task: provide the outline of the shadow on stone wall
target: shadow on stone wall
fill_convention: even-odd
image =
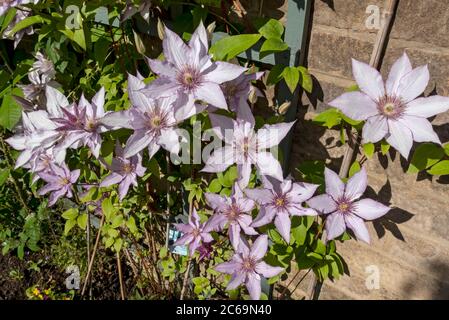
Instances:
[[[417,297],[435,300],[445,300],[449,299],[449,283],[447,282],[449,278],[449,265],[441,261],[433,261],[429,263],[427,268],[429,274],[434,274],[437,278],[436,283],[431,286],[427,286],[427,288],[431,287],[431,296],[426,297],[422,297],[421,291],[423,290],[422,285],[416,278],[411,278],[402,288],[405,297],[413,298]]]

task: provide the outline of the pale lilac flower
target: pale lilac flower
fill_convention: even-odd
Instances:
[[[36,110],[46,105],[46,88],[51,87],[56,88],[61,85],[55,81],[47,74],[41,74],[39,70],[31,68],[28,74],[28,78],[31,84],[23,85],[18,85],[18,87],[22,89],[24,95],[24,99],[19,97],[15,97],[16,101],[17,101],[26,109]]]
[[[258,72],[250,74],[243,74],[233,80],[223,83],[221,87],[223,91],[230,111],[236,112],[237,118],[250,122],[254,125],[254,117],[248,103],[248,98],[252,91],[256,92],[256,94],[260,96],[262,95],[259,90],[255,87],[251,85],[251,81],[258,80],[263,76],[264,72]]]
[[[365,168],[363,168],[348,180],[346,184],[342,182],[338,175],[331,170],[326,168],[325,173],[326,194],[317,196],[306,202],[312,208],[323,214],[328,214],[325,224],[328,241],[343,234],[347,228],[351,229],[357,238],[368,243],[370,242],[370,236],[363,220],[374,220],[386,214],[391,208],[371,199],[356,200],[362,196],[366,189],[367,185],[367,174]]]
[[[34,153],[32,157],[29,161],[30,162],[26,164],[22,167],[29,168],[30,172],[35,173],[31,182],[34,183],[39,180],[39,173],[49,171],[51,171],[50,164],[56,164],[60,166],[64,163],[66,154],[65,150],[59,150],[59,152],[53,147],[47,148],[49,149],[41,148],[37,149]]]
[[[314,216],[318,213],[313,209],[303,207],[302,203],[311,198],[319,185],[304,183],[296,183],[289,179],[287,179],[281,182],[269,177],[263,177],[263,188],[259,189],[246,189],[245,194],[251,199],[257,202],[260,206],[259,214],[253,222],[251,227],[259,227],[271,223],[273,219],[277,229],[286,242],[290,243],[290,237],[291,223],[290,216]]]
[[[50,120],[47,112],[41,110],[37,111],[27,113],[22,112],[22,132],[17,134],[5,141],[17,150],[22,151],[16,162],[16,168],[21,167],[28,163],[31,159],[41,152],[42,147],[45,149],[53,146],[59,137],[59,134],[56,130],[56,125]]]
[[[2,37],[4,39],[9,39],[14,40],[14,49],[17,49],[16,48],[22,39],[25,34],[30,35],[34,34],[34,30],[32,25],[19,31],[12,35],[11,32],[15,26],[16,25],[23,20],[28,17],[32,15],[32,11],[17,10],[16,14],[12,21],[4,31]],[[2,10],[1,1],[0,4],[0,17],[2,14]]]
[[[105,90],[103,86],[93,98],[92,103],[88,103],[83,94],[78,104],[75,103],[69,106],[60,108],[57,112],[60,115],[51,119],[58,125],[57,130],[65,136],[59,144],[58,148],[77,148],[81,144],[89,147],[93,155],[98,159],[102,141],[100,133],[108,131],[108,128],[100,122],[101,118],[105,115],[104,107],[105,97]]]
[[[190,218],[188,224],[174,224],[177,229],[184,234],[174,243],[174,246],[185,245],[189,245],[189,252],[190,256],[193,256],[195,252],[200,246],[202,244],[211,242],[214,238],[209,234],[212,230],[212,226],[208,222],[204,223],[200,223],[200,218],[197,213],[196,209],[194,207]]]
[[[64,162],[61,166],[54,164],[50,164],[50,171],[44,172],[39,173],[40,178],[47,182],[45,186],[38,190],[38,195],[43,195],[51,192],[49,199],[48,207],[54,205],[58,199],[64,196],[70,199],[73,195],[71,188],[73,184],[77,181],[80,174],[80,170],[78,169],[71,172]]]
[[[227,103],[219,84],[235,79],[247,69],[233,64],[222,62],[212,62],[211,58],[208,54],[208,40],[206,30],[201,22],[187,45],[178,35],[165,27],[165,37],[163,41],[163,51],[166,61],[148,59],[149,66],[153,72],[160,76],[159,78],[150,83],[143,91],[150,97],[169,96],[174,96],[185,101],[176,112],[182,114],[187,118],[200,111],[195,108],[195,101],[199,100],[219,108],[227,109]]]
[[[274,267],[269,265],[262,260],[266,253],[268,246],[268,239],[267,235],[260,235],[254,242],[251,248],[244,242],[239,246],[239,249],[234,255],[230,261],[218,264],[215,268],[216,271],[232,275],[231,279],[228,284],[226,290],[233,290],[243,283],[244,283],[249,293],[252,300],[256,300],[260,299],[261,291],[261,277],[270,278],[280,274],[284,269],[280,267]]]
[[[294,122],[271,125],[265,125],[256,133],[253,125],[249,122],[240,119],[234,120],[224,116],[213,114],[209,114],[213,129],[218,138],[225,141],[225,146],[215,150],[212,154],[206,161],[206,166],[201,170],[204,172],[221,172],[236,162],[239,174],[239,183],[241,188],[246,188],[250,178],[252,164],[255,165],[260,175],[266,175],[271,176],[281,181],[283,180],[282,168],[278,160],[270,153],[265,150],[277,146],[287,134],[294,124]]]
[[[147,169],[142,166],[142,157],[139,153],[127,159],[123,155],[123,149],[119,141],[117,141],[115,152],[116,152],[116,157],[112,159],[112,163],[110,167],[112,173],[109,175],[101,182],[100,187],[107,187],[115,184],[119,184],[119,196],[121,202],[128,192],[130,186],[132,185],[137,186],[137,177],[142,177]]]
[[[361,91],[345,93],[328,104],[339,109],[349,117],[355,120],[366,120],[363,130],[363,138],[365,142],[377,142],[384,138],[392,146],[399,151],[403,157],[408,158],[413,141],[441,143],[430,122],[426,118],[449,110],[449,97],[435,96],[416,98],[423,93],[429,81],[429,72],[427,66],[423,66],[413,69],[408,57],[405,53],[393,65],[385,85],[380,74],[377,70],[366,64],[353,59],[352,61],[354,77]]]
[[[236,251],[237,250],[241,241],[241,230],[248,235],[257,235],[258,233],[251,227],[252,219],[251,212],[255,207],[255,202],[245,196],[236,182],[233,187],[233,194],[229,197],[222,196],[211,193],[205,193],[206,200],[209,206],[214,210],[214,214],[208,222],[215,230],[220,231],[224,229],[227,224],[230,241]]]
[[[9,9],[13,7],[16,7],[20,5],[23,5],[31,3],[35,4],[39,2],[39,0],[2,0],[0,3],[0,16],[1,16]]]
[[[46,79],[50,80],[54,78],[56,74],[56,71],[53,62],[46,57],[45,55],[40,52],[37,52],[35,57],[36,61],[34,62],[31,70],[36,71]]]
[[[129,110],[110,114],[101,121],[107,125],[133,129],[134,133],[130,137],[126,143],[124,154],[125,158],[135,155],[148,146],[149,156],[151,159],[161,146],[166,150],[175,154],[179,153],[180,147],[179,135],[176,126],[179,120],[184,120],[175,118],[174,109],[174,105],[176,102],[174,97],[163,97],[156,99],[147,98],[140,90],[145,86],[143,82],[130,74],[128,80],[128,91],[132,106]]]
[[[210,259],[213,251],[212,242],[206,243],[203,242],[197,249],[197,250],[199,253],[199,259],[197,260],[201,261],[205,259]]]

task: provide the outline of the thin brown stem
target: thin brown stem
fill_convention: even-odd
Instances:
[[[118,271],[119,277],[120,291],[121,299],[124,300],[125,300],[125,292],[123,280],[123,276],[122,272],[121,263],[120,253],[118,250],[116,253],[116,258]]]
[[[98,247],[101,234],[101,230],[104,223],[105,215],[104,217],[104,213],[101,218],[101,219],[94,246],[93,252],[89,262],[87,273],[84,281],[83,288],[81,294],[81,298],[84,295],[91,272],[94,260]]]

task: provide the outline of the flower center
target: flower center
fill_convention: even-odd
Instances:
[[[157,116],[155,116],[151,118],[150,123],[151,127],[154,128],[159,128],[161,126],[162,122],[162,121],[161,117]]]
[[[61,178],[60,181],[60,185],[67,185],[71,182],[66,178]]]
[[[90,119],[85,123],[85,130],[88,131],[93,131],[95,130],[97,125],[96,124],[94,120]]]
[[[201,83],[202,79],[201,80],[201,75],[197,70],[190,66],[186,66],[182,71],[178,73],[178,78],[177,76],[178,81],[184,88],[184,89],[189,91],[194,89]]]
[[[252,258],[248,257],[248,258],[243,259],[242,264],[242,269],[247,272],[253,271],[255,269],[256,261],[255,262]]]
[[[133,166],[131,164],[127,163],[126,162],[123,166],[123,171],[127,174],[131,173],[133,170]]]
[[[345,214],[345,213],[349,213],[352,211],[352,207],[353,207],[351,202],[345,198],[344,198],[337,200],[337,207],[338,211]]]
[[[388,118],[395,119],[401,116],[405,108],[404,104],[402,102],[399,98],[392,96],[386,96],[379,100],[378,105],[378,109],[381,114]]]
[[[232,205],[229,210],[227,216],[230,221],[236,221],[240,214],[240,210],[236,205]]]
[[[196,237],[200,236],[201,233],[199,229],[197,228],[193,230],[192,233],[194,237]]]
[[[274,204],[277,208],[284,207],[286,203],[286,201],[285,197],[281,196],[279,196],[275,199]]]

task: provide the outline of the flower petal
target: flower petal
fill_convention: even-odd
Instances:
[[[284,211],[279,211],[276,216],[274,223],[282,238],[286,241],[287,245],[290,241],[290,237],[291,223],[290,217],[288,213]]]
[[[398,96],[397,90],[399,86],[401,79],[407,74],[412,71],[412,66],[410,60],[405,52],[399,59],[397,59],[391,68],[388,78],[386,82],[386,90],[388,95]]]
[[[326,214],[333,212],[336,210],[336,204],[334,200],[327,194],[323,194],[314,197],[307,201],[306,202],[310,207],[316,210],[321,213]]]
[[[337,174],[333,171],[325,167],[324,176],[325,174],[326,193],[330,195],[335,200],[344,195],[345,185]]]
[[[264,125],[257,133],[257,139],[258,149],[261,150],[270,148],[276,146],[281,142],[291,129],[295,123],[295,121],[293,122],[285,123],[281,123],[273,125]]]
[[[173,154],[178,154],[180,150],[180,145],[179,136],[176,130],[172,129],[163,129],[165,130],[161,130],[161,134],[158,139],[158,144],[160,145],[166,150]]]
[[[410,129],[403,124],[398,121],[392,120],[388,120],[389,131],[389,135],[386,140],[389,144],[395,148],[403,157],[407,159],[409,155],[410,150],[413,144],[413,138]]]
[[[368,230],[363,220],[359,217],[353,214],[346,214],[344,217],[346,225],[353,231],[355,235],[358,240],[361,240],[369,244],[370,242],[370,238]]]
[[[346,228],[346,226],[343,214],[337,212],[330,215],[326,218],[325,226],[327,235],[326,236],[327,240],[331,240],[341,235],[345,232]]]
[[[265,225],[271,223],[276,214],[276,212],[273,208],[269,207],[262,206],[259,211],[259,213],[251,225],[253,227],[260,227]]]
[[[200,171],[205,172],[223,172],[227,168],[234,163],[233,148],[229,146],[225,146],[215,150],[206,161],[206,166]]]
[[[195,98],[202,101],[210,104],[218,108],[225,109],[227,110],[227,103],[224,95],[219,85],[210,81],[202,83],[199,87],[198,86],[194,92]]]
[[[237,65],[225,62],[217,61],[211,67],[204,71],[205,80],[214,83],[221,84],[224,82],[236,79],[239,76],[244,73],[248,69]]]
[[[351,119],[358,120],[365,120],[370,117],[378,114],[377,106],[375,102],[367,95],[361,92],[347,92],[338,97],[329,103],[329,105],[338,109]]]
[[[105,178],[103,180],[100,184],[100,187],[107,187],[116,184],[120,183],[123,179],[124,177],[121,175],[117,173],[113,172]]]
[[[388,133],[388,128],[387,121],[384,116],[375,116],[368,118],[364,125],[362,134],[364,142],[369,143],[367,142],[375,143],[379,141],[385,137]]]
[[[403,124],[410,129],[414,141],[421,142],[433,142],[438,144],[442,144],[438,136],[433,129],[432,124],[426,119],[421,117],[411,116],[403,116],[399,121]]]
[[[284,269],[281,267],[274,267],[269,265],[263,261],[262,261],[257,264],[255,269],[258,274],[260,274],[266,278],[270,278],[275,276],[282,272]]]
[[[391,208],[371,199],[363,199],[354,203],[354,214],[366,220],[373,220],[378,218],[386,214]]]
[[[247,289],[252,300],[258,300],[260,299],[261,291],[261,281],[260,276],[255,273],[251,273],[247,275],[246,285]]]
[[[413,100],[422,94],[426,88],[430,78],[429,71],[427,65],[425,65],[414,69],[410,72],[401,78],[397,91],[399,96],[403,102],[407,103]]]
[[[165,36],[163,42],[163,51],[164,55],[168,62],[172,63],[180,70],[184,65],[188,65],[189,63],[188,59],[190,50],[191,50],[183,41],[178,35],[166,27],[165,28]]]
[[[227,285],[226,290],[231,290],[235,289],[242,284],[245,280],[246,274],[243,272],[235,271],[238,270],[238,266],[236,264],[236,269],[234,269],[234,273],[233,273],[231,278]]]
[[[236,270],[238,270],[239,266],[235,261],[232,260],[228,262],[221,263],[214,267],[215,270],[222,273],[231,274],[235,273]]]
[[[249,198],[255,201],[260,205],[268,204],[272,199],[273,195],[271,191],[267,189],[245,189],[245,193],[248,197]]]
[[[422,117],[427,118],[431,117],[437,114],[445,112],[449,110],[449,97],[445,97],[436,95],[432,96],[419,98],[409,102],[406,107],[405,114],[409,115]]]
[[[273,177],[280,181],[284,180],[283,179],[283,174],[281,166],[278,160],[269,152],[259,152],[257,153],[256,164],[260,175],[268,175]]]
[[[352,201],[361,197],[365,191],[367,187],[367,173],[365,167],[361,167],[363,168],[358,172],[353,175],[348,181],[346,185],[345,193],[345,197]]]
[[[250,249],[250,254],[253,258],[257,260],[261,260],[265,255],[268,247],[268,235],[264,234],[258,237],[254,242],[251,248]]]
[[[384,85],[381,74],[377,70],[365,63],[352,59],[352,63],[353,75],[361,91],[367,94],[373,101],[377,101],[377,100],[385,95],[385,90]]]
[[[152,136],[148,135],[146,131],[142,130],[138,130],[133,133],[129,138],[124,149],[124,158],[128,158],[135,155],[136,154],[141,151],[150,144],[155,142]]]

